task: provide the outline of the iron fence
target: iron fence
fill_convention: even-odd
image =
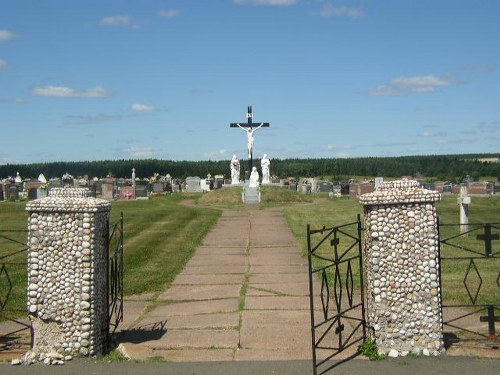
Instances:
[[[500,258],[499,239],[500,223],[467,224],[467,225],[439,223],[440,239],[439,243],[443,321],[443,328],[446,346],[459,341],[484,340],[487,345],[498,348],[499,344],[499,336],[495,324],[500,321]]]
[[[20,351],[29,349],[32,345],[33,339],[31,324],[27,318],[28,314],[26,307],[26,285],[27,257],[27,245],[26,247],[27,230],[0,230],[0,351]]]
[[[307,234],[310,298],[312,345],[313,367],[313,374],[323,374],[344,361],[357,355],[357,346],[361,344],[366,337],[364,282],[361,235],[362,231],[360,215],[358,215],[357,221],[352,223],[339,226],[314,230],[307,226]],[[343,360],[335,363],[329,362],[341,353],[348,351]],[[318,286],[318,276],[321,281]],[[319,293],[319,298],[314,296]]]

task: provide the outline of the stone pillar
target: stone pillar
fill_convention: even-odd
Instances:
[[[367,322],[380,353],[395,357],[409,354],[438,355],[443,352],[442,323],[439,260],[439,240],[435,202],[440,200],[440,193],[420,188],[418,182],[403,180],[384,183],[374,192],[360,196],[360,202],[364,205],[365,221],[365,262],[367,278]]]
[[[40,360],[74,356],[83,356],[99,354],[105,350],[108,330],[107,261],[107,243],[110,203],[104,200],[91,197],[90,189],[72,188],[53,188],[48,197],[27,203],[26,209],[29,213],[28,225],[29,229],[28,244],[28,310],[34,333],[34,340],[31,355],[31,360]]]

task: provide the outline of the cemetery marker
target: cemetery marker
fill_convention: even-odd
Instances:
[[[252,122],[253,119],[252,106],[248,106],[247,115],[247,123],[231,123],[230,126],[232,128],[238,127],[246,131],[248,138],[248,159],[249,164],[248,165],[248,169],[245,173],[249,175],[250,171],[252,170],[253,164],[253,146],[254,140],[253,133],[257,130],[262,127],[268,127],[271,125],[267,122],[263,123],[256,123]]]

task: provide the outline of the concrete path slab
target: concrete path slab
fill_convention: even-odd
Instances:
[[[180,301],[193,300],[208,300],[228,298],[238,298],[240,293],[241,285],[235,284],[230,284],[226,285],[224,284],[214,285],[192,284],[190,285],[173,285],[166,291],[160,295],[160,299],[165,300],[176,300]]]
[[[221,274],[217,273],[211,274],[190,274],[182,273],[177,276],[172,285],[209,285],[232,284],[236,284],[241,285],[244,277],[243,273],[235,274]]]
[[[138,356],[158,356],[171,361],[226,361],[288,359],[307,359],[311,357],[309,297],[307,262],[280,212],[253,208],[236,212],[228,210],[224,212],[218,223],[206,237],[184,269],[171,284],[135,322],[129,335],[125,334],[122,339],[131,357],[136,351]],[[145,336],[142,342],[138,339],[141,333]]]

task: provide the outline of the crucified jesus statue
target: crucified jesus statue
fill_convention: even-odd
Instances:
[[[254,128],[247,128],[243,127],[239,124],[235,124],[247,133],[248,140],[247,141],[248,154],[248,158],[251,158],[253,154],[253,150],[254,138],[253,133],[264,125],[264,123],[261,123],[258,127]]]

